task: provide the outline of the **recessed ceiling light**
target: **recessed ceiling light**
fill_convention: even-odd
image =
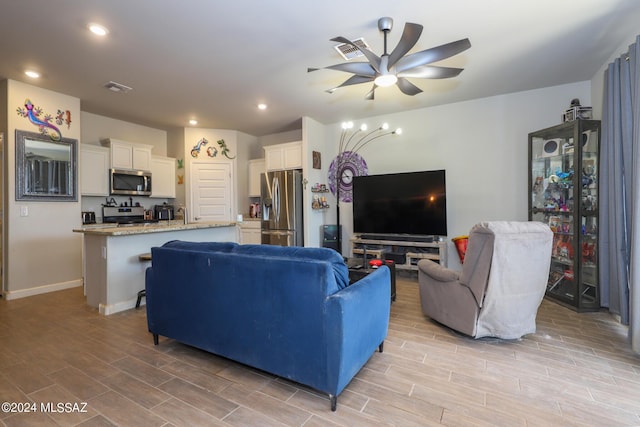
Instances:
[[[190,125],[197,125],[198,123],[198,121],[194,119],[190,119],[189,122]]]
[[[27,70],[26,72],[25,70],[25,75],[29,76],[28,77],[36,79],[40,77],[40,75],[38,72],[31,70]]]
[[[99,24],[93,23],[89,23],[88,26],[89,30],[94,34],[100,36],[106,36],[109,32],[107,28]]]
[[[261,103],[257,105],[258,109],[262,110],[266,110],[267,108],[267,104],[263,103]]]

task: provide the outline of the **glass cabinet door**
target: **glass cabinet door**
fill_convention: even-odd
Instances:
[[[598,249],[598,219],[599,205],[598,182],[599,129],[592,125],[589,129],[584,126],[580,133],[582,148],[581,153],[581,171],[580,182],[581,204],[580,255],[581,280],[580,287],[580,302],[583,307],[599,308]]]
[[[548,224],[554,234],[549,280],[547,286],[547,295],[560,302],[580,310],[599,309],[597,261],[598,196],[597,179],[599,122],[591,120],[577,120],[529,134],[530,186],[529,219]]]

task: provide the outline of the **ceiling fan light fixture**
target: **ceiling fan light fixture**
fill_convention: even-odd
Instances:
[[[393,85],[396,84],[397,80],[398,80],[396,75],[392,74],[382,74],[375,78],[374,82],[377,86],[382,87],[388,87]]]
[[[340,36],[329,39],[334,42],[339,42],[349,50],[357,50],[366,57],[367,62],[356,62],[336,64],[322,68],[350,73],[353,75],[339,85],[325,92],[331,93],[340,88],[363,83],[373,83],[373,87],[365,96],[365,100],[373,100],[376,88],[396,85],[403,94],[411,96],[419,94],[423,91],[407,79],[418,78],[441,79],[456,77],[462,72],[463,68],[443,67],[429,64],[451,57],[471,47],[469,40],[463,39],[413,53],[409,53],[416,45],[422,33],[423,28],[421,24],[406,22],[400,40],[392,51],[388,53],[387,46],[388,36],[393,26],[393,19],[389,17],[383,17],[378,20],[378,29],[383,33],[384,41],[384,48],[382,56],[378,56],[369,49],[361,47],[356,42]],[[316,71],[320,68],[307,68],[308,72]]]

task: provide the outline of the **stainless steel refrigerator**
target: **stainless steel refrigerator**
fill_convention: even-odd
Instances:
[[[302,171],[298,170],[270,171],[261,175],[261,191],[262,223],[261,240],[262,244],[268,244],[284,246],[303,246],[303,240]]]

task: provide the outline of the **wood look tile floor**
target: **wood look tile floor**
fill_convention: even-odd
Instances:
[[[421,313],[417,284],[413,278],[398,279],[398,300],[392,305],[389,334],[382,354],[376,352],[339,397],[337,412],[330,412],[328,397],[296,384],[164,338],[156,348],[147,330],[145,310],[133,310],[104,317],[86,305],[81,287],[12,301],[0,300],[0,402],[36,403],[37,413],[0,413],[0,426],[288,426],[526,426],[640,426],[640,357],[630,352],[625,329],[606,312],[580,314],[545,300],[538,314],[538,332],[516,341],[467,338],[431,321]],[[43,412],[47,407],[57,409],[57,403],[85,405],[86,412]]]

